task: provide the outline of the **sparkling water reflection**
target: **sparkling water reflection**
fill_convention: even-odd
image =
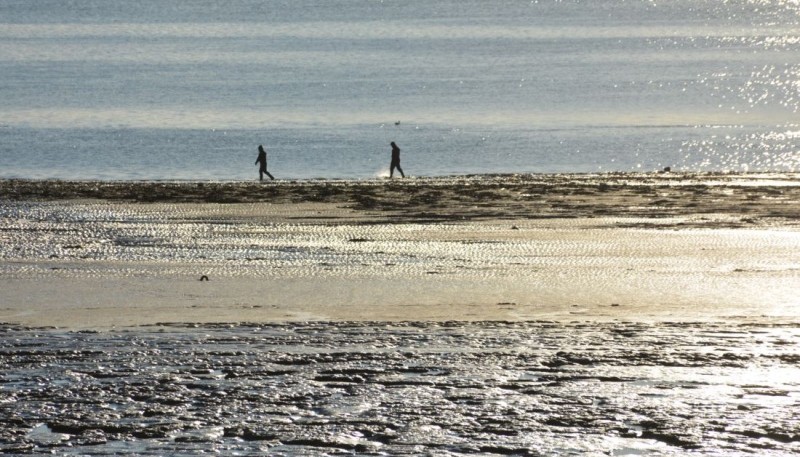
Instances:
[[[471,173],[657,170],[667,166],[692,170],[798,170],[796,143],[752,140],[798,129],[798,4],[790,1],[751,1],[679,0],[668,2],[599,0],[488,3],[479,1],[410,2],[270,2],[266,6],[246,0],[228,1],[224,10],[213,2],[127,2],[90,0],[79,11],[61,3],[7,2],[0,6],[0,98],[0,177],[134,179],[254,179],[254,148],[263,142],[271,152],[271,166],[279,178],[366,178],[380,175],[387,167],[388,141],[397,141],[404,152],[404,168],[416,176]],[[717,128],[735,130],[721,140]]]

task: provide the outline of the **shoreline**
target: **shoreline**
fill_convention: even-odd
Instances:
[[[762,222],[796,225],[800,218],[800,206],[793,203],[800,201],[800,173],[605,173],[601,174],[537,174],[469,175],[451,177],[361,180],[246,181],[216,182],[192,181],[114,181],[0,180],[0,201],[16,202],[77,201],[90,200],[125,203],[205,203],[222,204],[267,203],[280,205],[331,204],[357,212],[368,223],[385,222],[390,223],[544,219],[559,218],[640,217],[655,219],[694,215],[724,214],[741,220],[729,222],[732,227],[754,226]],[[335,223],[335,218],[326,222],[320,218],[319,223]]]
[[[295,193],[297,197],[312,197],[326,187],[329,192],[318,194],[317,198],[335,202],[337,197],[346,198],[361,190],[399,187],[409,191],[453,188],[458,186],[494,188],[499,185],[512,189],[560,189],[599,188],[610,193],[629,187],[661,188],[668,187],[751,187],[791,189],[800,187],[800,173],[782,172],[768,173],[708,172],[608,172],[604,173],[514,173],[471,174],[429,177],[354,179],[283,179],[262,181],[171,180],[96,180],[0,178],[0,200],[57,200],[90,199],[135,202],[185,202],[236,203],[270,201],[288,201]]]

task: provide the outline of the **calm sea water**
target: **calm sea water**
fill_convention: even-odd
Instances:
[[[255,179],[256,146],[264,143],[270,155],[270,171],[279,178],[367,178],[387,174],[391,140],[403,148],[403,167],[408,174],[422,176],[468,173],[657,170],[666,166],[688,170],[800,170],[800,4],[795,0],[552,0],[516,1],[450,0],[273,0],[137,0],[1,0],[0,17],[0,178],[159,179]]]

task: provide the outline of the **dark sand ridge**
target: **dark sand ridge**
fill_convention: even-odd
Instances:
[[[74,181],[46,180],[0,180],[0,200],[23,201],[42,201],[88,199],[123,202],[222,203],[243,203],[266,202],[277,204],[315,203],[332,204],[358,211],[361,223],[385,223],[605,217],[643,217],[655,219],[646,224],[654,226],[660,218],[691,215],[724,214],[735,217],[724,226],[751,226],[761,223],[796,224],[800,217],[800,174],[653,173],[649,174],[612,173],[608,174],[541,174],[485,175],[397,180],[320,180],[257,182]],[[337,223],[337,215],[322,216],[316,223]],[[691,225],[706,225],[702,219]]]

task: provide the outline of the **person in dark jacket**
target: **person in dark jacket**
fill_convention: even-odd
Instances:
[[[395,167],[400,173],[402,177],[405,177],[404,173],[400,165],[400,148],[394,143],[396,142],[391,142],[392,150],[391,156],[390,173],[390,178],[393,177]]]
[[[259,170],[259,174],[260,180],[263,180],[264,173],[268,176],[273,180],[275,179],[267,170],[267,155],[263,145],[259,145],[258,150],[258,156],[255,164],[260,164]]]

